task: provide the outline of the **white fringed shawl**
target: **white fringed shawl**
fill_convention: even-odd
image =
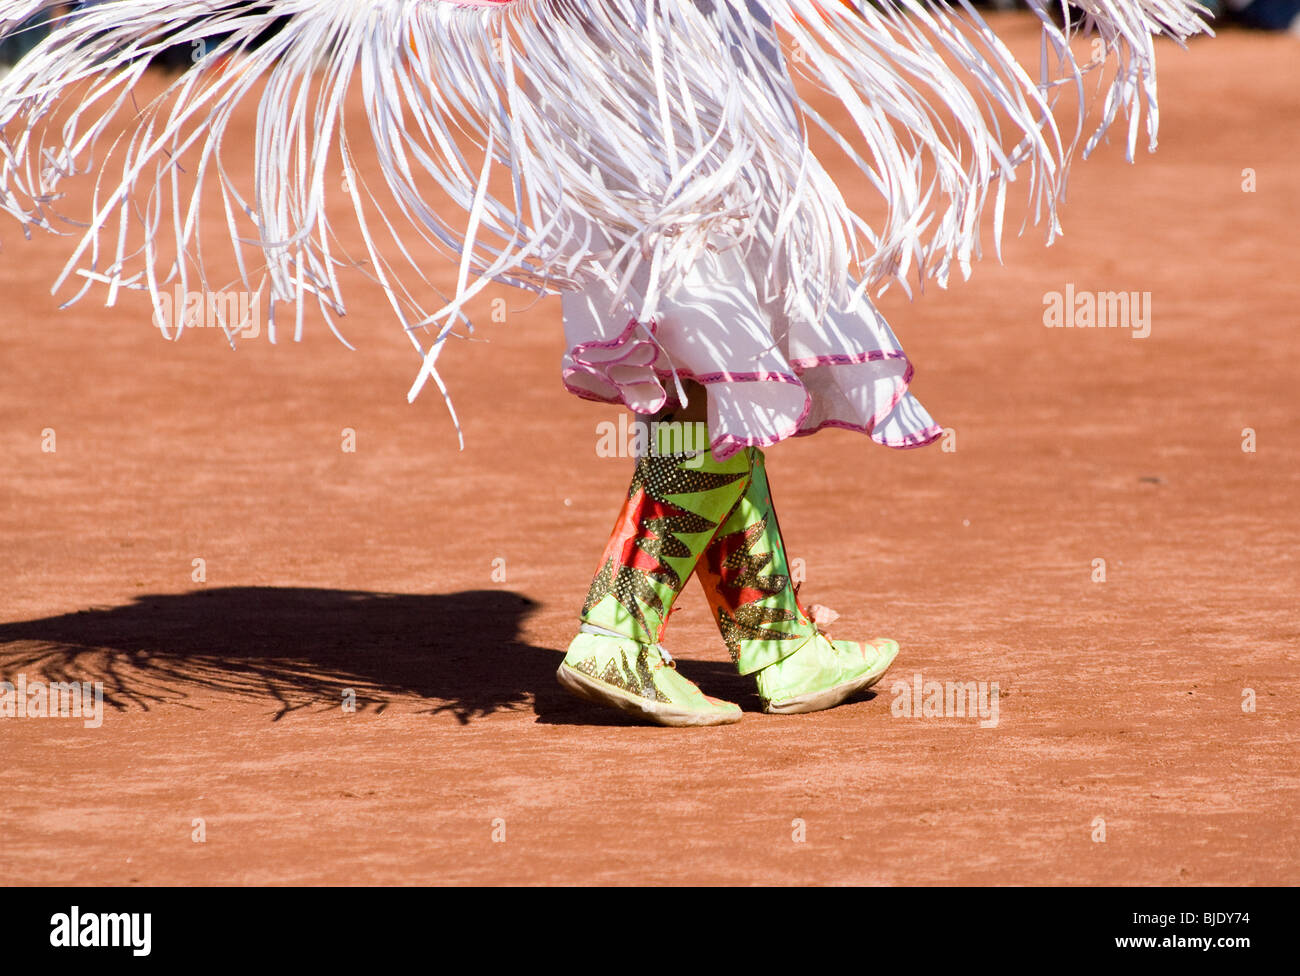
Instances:
[[[650,284],[634,314],[648,320],[700,248],[723,241],[758,250],[792,314],[816,315],[826,304],[909,279],[946,281],[954,260],[964,276],[980,253],[981,217],[992,202],[995,247],[1000,239],[1008,183],[1021,180],[1033,214],[1053,237],[1070,158],[1081,142],[1085,156],[1122,112],[1132,159],[1145,97],[1147,141],[1154,149],[1157,126],[1154,35],[1185,39],[1207,29],[1189,0],[1073,0],[1085,15],[1075,29],[1097,32],[1093,51],[1115,56],[1094,130],[1085,136],[1085,73],[1100,63],[1079,64],[1044,0],[1029,0],[1042,22],[1043,50],[1037,79],[1030,76],[968,3],[885,0],[853,10],[835,0],[331,0],[111,0],[64,15],[47,38],[0,82],[0,204],[28,227],[67,228],[55,205],[64,176],[98,170],[93,214],[75,225],[77,245],[55,288],[75,273],[108,286],[110,304],[119,288],[207,290],[198,218],[203,190],[218,192],[244,288],[260,291],[269,282],[271,339],[276,302],[291,303],[300,336],[304,306],[315,304],[331,327],[345,307],[338,271],[362,267],[377,280],[424,361],[410,397],[432,376],[439,350],[473,296],[494,279],[549,294],[604,279],[622,296],[638,267],[648,266]],[[849,206],[808,143],[812,130],[822,129],[883,199],[882,217],[871,223]],[[359,82],[386,189],[375,194],[354,168],[342,115],[345,94]],[[171,45],[193,45],[197,63],[143,109],[131,98],[151,56]],[[459,267],[455,293],[438,308],[423,307],[412,286],[432,290],[422,268],[432,247]],[[787,69],[806,75],[844,104],[855,130],[836,132],[796,91]],[[255,147],[223,143],[234,107],[251,92],[260,99]],[[330,225],[342,218],[335,196],[347,196],[368,255],[344,254]],[[0,33],[60,4],[52,0],[0,0]],[[1079,104],[1079,129],[1063,135],[1051,112],[1063,94]],[[432,209],[420,193],[438,185],[457,208]],[[508,196],[488,192],[493,166],[510,173]],[[589,246],[592,221],[617,244],[601,254]],[[251,40],[286,15],[285,27],[255,50]],[[251,165],[255,191],[247,200],[235,186]],[[186,152],[189,169],[183,193],[178,160]],[[107,154],[100,137],[123,126]]]

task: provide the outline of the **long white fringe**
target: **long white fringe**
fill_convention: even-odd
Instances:
[[[1054,236],[1070,158],[1081,144],[1085,156],[1122,114],[1131,161],[1145,104],[1149,146],[1154,149],[1157,126],[1154,36],[1183,40],[1207,29],[1190,0],[1073,0],[1086,16],[1070,31],[1053,25],[1049,0],[1029,0],[1043,25],[1042,65],[1033,79],[965,0],[954,7],[926,0],[882,0],[853,9],[831,0],[368,0],[112,0],[62,15],[49,36],[0,82],[0,205],[27,226],[56,230],[75,224],[56,210],[61,179],[98,169],[94,207],[55,289],[75,273],[109,288],[146,288],[156,304],[163,284],[208,288],[198,226],[203,192],[216,187],[244,287],[268,280],[273,340],[275,302],[292,303],[300,335],[304,307],[313,302],[329,323],[346,309],[338,270],[363,266],[377,279],[424,362],[410,396],[431,376],[447,396],[434,365],[444,340],[464,321],[464,304],[494,279],[549,294],[604,279],[623,300],[635,272],[648,265],[650,285],[631,312],[649,320],[702,246],[756,247],[792,315],[819,315],[826,307],[910,278],[946,282],[954,261],[964,276],[980,253],[981,217],[993,203],[993,243],[999,246],[1008,184],[1020,179],[1035,218]],[[871,223],[847,204],[808,140],[817,128],[847,155],[884,200],[884,216]],[[372,192],[353,164],[342,112],[347,91],[359,82],[384,185]],[[173,45],[191,45],[202,55],[160,97],[140,110],[131,98],[151,56]],[[1089,63],[1077,61],[1069,43],[1075,31],[1093,32],[1114,59],[1095,129],[1084,137]],[[364,260],[342,252],[327,204],[329,166],[339,167],[367,253]],[[259,99],[251,200],[240,194],[233,173],[248,173],[249,148],[224,142],[234,107],[252,93]],[[422,268],[429,247],[457,263],[457,291],[437,308],[425,308],[414,290],[433,290]],[[802,74],[844,103],[853,130],[837,131],[797,93],[791,74]],[[53,0],[0,0],[0,35],[61,4]],[[1063,135],[1053,113],[1065,96],[1078,104],[1079,127]],[[103,157],[95,149],[123,112],[131,122]],[[507,196],[488,189],[494,166],[510,173]],[[436,210],[424,197],[438,186],[456,208]],[[259,48],[251,45],[279,16],[289,21]],[[616,245],[597,251],[589,234],[593,223]]]

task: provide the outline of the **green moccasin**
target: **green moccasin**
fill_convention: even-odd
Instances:
[[[658,644],[645,644],[617,635],[591,632],[588,627],[573,639],[556,675],[561,685],[580,697],[662,725],[681,727],[730,724],[741,720],[742,712],[737,705],[704,695],[697,686],[678,672],[670,656]]]
[[[819,631],[809,638],[791,654],[757,672],[756,678],[765,713],[790,714],[816,711],[832,707],[869,688],[881,679],[898,654],[898,643],[888,639],[877,639],[860,644],[854,641],[831,640]]]

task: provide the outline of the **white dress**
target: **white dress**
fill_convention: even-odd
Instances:
[[[337,332],[349,272],[376,280],[422,361],[408,398],[432,379],[452,406],[436,362],[447,341],[471,328],[465,307],[494,281],[563,296],[566,387],[578,395],[652,413],[678,396],[685,377],[709,388],[711,434],[719,455],[838,425],[895,448],[928,443],[939,430],[907,390],[912,367],[868,297],[888,285],[968,275],[985,239],[998,246],[1008,190],[1013,185],[1052,238],[1072,156],[1090,151],[1116,120],[1126,120],[1126,151],[1132,159],[1144,115],[1150,147],[1156,139],[1155,39],[1209,32],[1193,0],[1072,0],[1082,15],[1062,29],[1052,19],[1059,0],[1025,0],[1042,24],[1042,64],[1027,70],[970,6],[903,0],[324,0],[110,2],[66,8],[60,0],[0,0],[0,39],[40,13],[57,15],[52,31],[0,81],[0,207],[27,227],[72,233],[72,254],[56,285],[104,287],[109,305],[128,290],[146,291],[156,307],[165,293],[230,289],[208,279],[211,242],[199,244],[216,194],[243,290],[268,300],[266,335],[275,342],[287,308],[298,339],[308,310]],[[192,45],[196,62],[152,103],[135,101],[151,56],[177,45]],[[852,208],[811,146],[815,132],[837,148],[839,165],[884,205],[870,221]],[[64,214],[60,181],[81,171],[97,172],[93,213]],[[798,91],[792,72],[834,98],[842,110],[834,127]],[[252,145],[232,137],[228,126],[243,99],[259,102]],[[427,272],[432,254],[457,266],[454,293],[438,293]],[[349,146],[366,137],[377,162],[359,173]],[[1096,32],[1087,63],[1077,61],[1070,42],[1081,32]],[[1082,124],[1062,131],[1053,114],[1064,100]],[[351,223],[364,246],[346,250],[337,223]],[[1081,122],[1100,105],[1095,127]],[[348,116],[360,99],[365,119]]]
[[[639,414],[652,414],[681,400],[676,379],[693,379],[708,389],[708,428],[714,452],[722,460],[744,446],[765,447],[783,439],[833,427],[860,431],[886,447],[907,448],[931,443],[942,431],[908,390],[913,368],[885,320],[863,298],[850,310],[833,309],[817,322],[787,316],[776,298],[764,301],[757,283],[761,276],[734,247],[703,252],[675,293],[660,301],[658,316],[641,323],[630,310],[610,312],[611,288],[599,284],[561,298],[567,350],[561,367],[565,388],[582,398],[624,405]],[[642,293],[634,287],[633,303]]]
[[[788,313],[778,298],[788,281],[778,265],[775,289],[763,288],[766,253],[745,248],[720,234],[713,234],[672,291],[658,300],[658,313],[645,321],[636,317],[648,287],[648,270],[642,265],[621,301],[613,302],[614,288],[599,280],[562,297],[567,350],[561,367],[565,389],[584,399],[620,404],[646,416],[684,399],[680,380],[691,379],[707,388],[711,447],[720,461],[745,446],[766,447],[788,437],[810,434],[830,426],[866,433],[878,443],[895,448],[919,447],[936,439],[942,431],[908,390],[913,368],[884,318],[863,298],[818,316],[805,306],[803,315]],[[750,84],[765,82],[755,74],[787,75],[779,47],[762,45],[750,61],[739,60],[739,72]],[[802,143],[799,107],[793,95],[769,84],[769,97],[783,108],[792,148]],[[746,0],[746,7],[759,33],[772,30],[772,20],[761,4]],[[590,248],[597,253],[613,253],[609,236],[589,224],[582,229],[593,238]],[[745,42],[733,30],[723,33],[731,47]],[[714,0],[693,0],[698,8],[711,9]],[[570,138],[584,139],[585,134],[565,127]]]

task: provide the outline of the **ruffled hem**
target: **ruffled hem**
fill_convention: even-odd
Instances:
[[[681,401],[674,386],[686,379],[711,388],[721,384],[736,384],[739,388],[723,391],[731,413],[757,415],[772,410],[757,397],[745,395],[748,384],[784,384],[798,389],[803,401],[798,411],[780,411],[759,429],[738,429],[724,416],[715,416],[716,397],[710,400],[711,449],[721,461],[745,447],[767,447],[790,437],[809,435],[830,427],[864,433],[883,446],[905,450],[933,443],[943,431],[908,391],[914,368],[902,349],[880,349],[783,359],[787,369],[697,371],[687,367],[658,365],[662,350],[657,338],[658,324],[653,320],[643,323],[633,318],[615,338],[578,342],[569,350],[561,377],[566,390],[584,399],[625,406],[637,414],[652,414]],[[901,364],[889,399],[866,419],[817,395],[820,390],[851,388],[870,381],[865,377],[843,383],[826,375],[810,385],[808,375],[882,362]]]

